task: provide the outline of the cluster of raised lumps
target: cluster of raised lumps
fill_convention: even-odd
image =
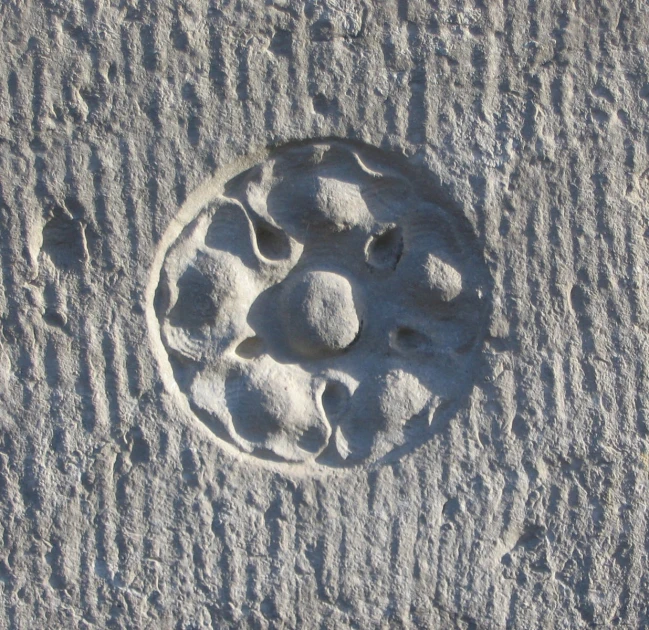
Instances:
[[[423,198],[391,160],[368,148],[337,142],[290,147],[226,184],[226,196],[217,196],[178,236],[162,268],[166,299],[157,314],[176,380],[195,412],[219,435],[243,451],[265,459],[340,466],[376,461],[410,449],[429,438],[442,415],[455,408],[471,386],[472,359],[480,344],[484,310],[483,289],[487,278],[465,224]]]

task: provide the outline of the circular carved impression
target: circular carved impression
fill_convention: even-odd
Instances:
[[[244,452],[261,458],[325,466],[347,466],[399,456],[430,438],[466,400],[473,384],[483,337],[487,307],[488,274],[467,220],[437,204],[433,193],[392,158],[372,148],[333,140],[290,146],[277,151],[241,173],[215,179],[191,198],[166,236],[154,270],[150,319],[160,351],[163,373],[186,400],[193,413],[220,438]]]

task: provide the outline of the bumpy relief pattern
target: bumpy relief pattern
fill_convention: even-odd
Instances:
[[[432,194],[388,156],[373,148],[340,142],[317,142],[284,148],[219,187],[196,211],[153,270],[158,284],[152,309],[173,378],[196,416],[221,439],[258,458],[333,467],[367,464],[402,455],[431,437],[465,403],[476,377],[488,309],[489,277],[477,243],[466,219],[436,204]]]

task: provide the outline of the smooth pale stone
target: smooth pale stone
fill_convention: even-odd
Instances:
[[[287,286],[284,301],[286,309],[286,326],[289,342],[294,350],[305,356],[319,356],[341,351],[350,345],[358,335],[360,324],[354,301],[352,287],[348,280],[341,276],[331,272],[316,271],[306,273],[295,282]]]
[[[292,234],[302,234],[305,230],[310,231],[317,230],[330,233],[343,231],[359,225],[369,225],[372,221],[372,216],[357,184],[350,183],[333,177],[309,176],[300,178],[290,177],[279,182],[268,194],[267,207],[270,216],[284,226]]]
[[[426,288],[435,296],[445,302],[449,302],[458,296],[462,290],[462,275],[453,267],[430,253],[427,257],[424,267],[426,274],[425,278],[426,282]]]
[[[230,375],[226,381],[226,399],[232,415],[233,426],[238,435],[252,446],[272,451],[289,461],[301,461],[311,458],[322,450],[329,439],[331,432],[330,428],[311,395],[310,376],[295,366],[278,366],[268,356],[261,361],[250,365],[243,373]]]
[[[414,416],[422,411],[430,397],[430,392],[421,383],[417,377],[402,370],[396,370],[387,374],[378,395],[379,408],[389,428],[399,428]]]

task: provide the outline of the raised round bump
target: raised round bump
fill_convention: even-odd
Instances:
[[[297,277],[294,282],[285,287],[283,306],[285,310],[285,322],[289,341],[294,350],[305,357],[319,357],[342,351],[353,343],[360,330],[360,322],[354,300],[352,287],[348,280],[340,275],[325,271],[312,271]]]

